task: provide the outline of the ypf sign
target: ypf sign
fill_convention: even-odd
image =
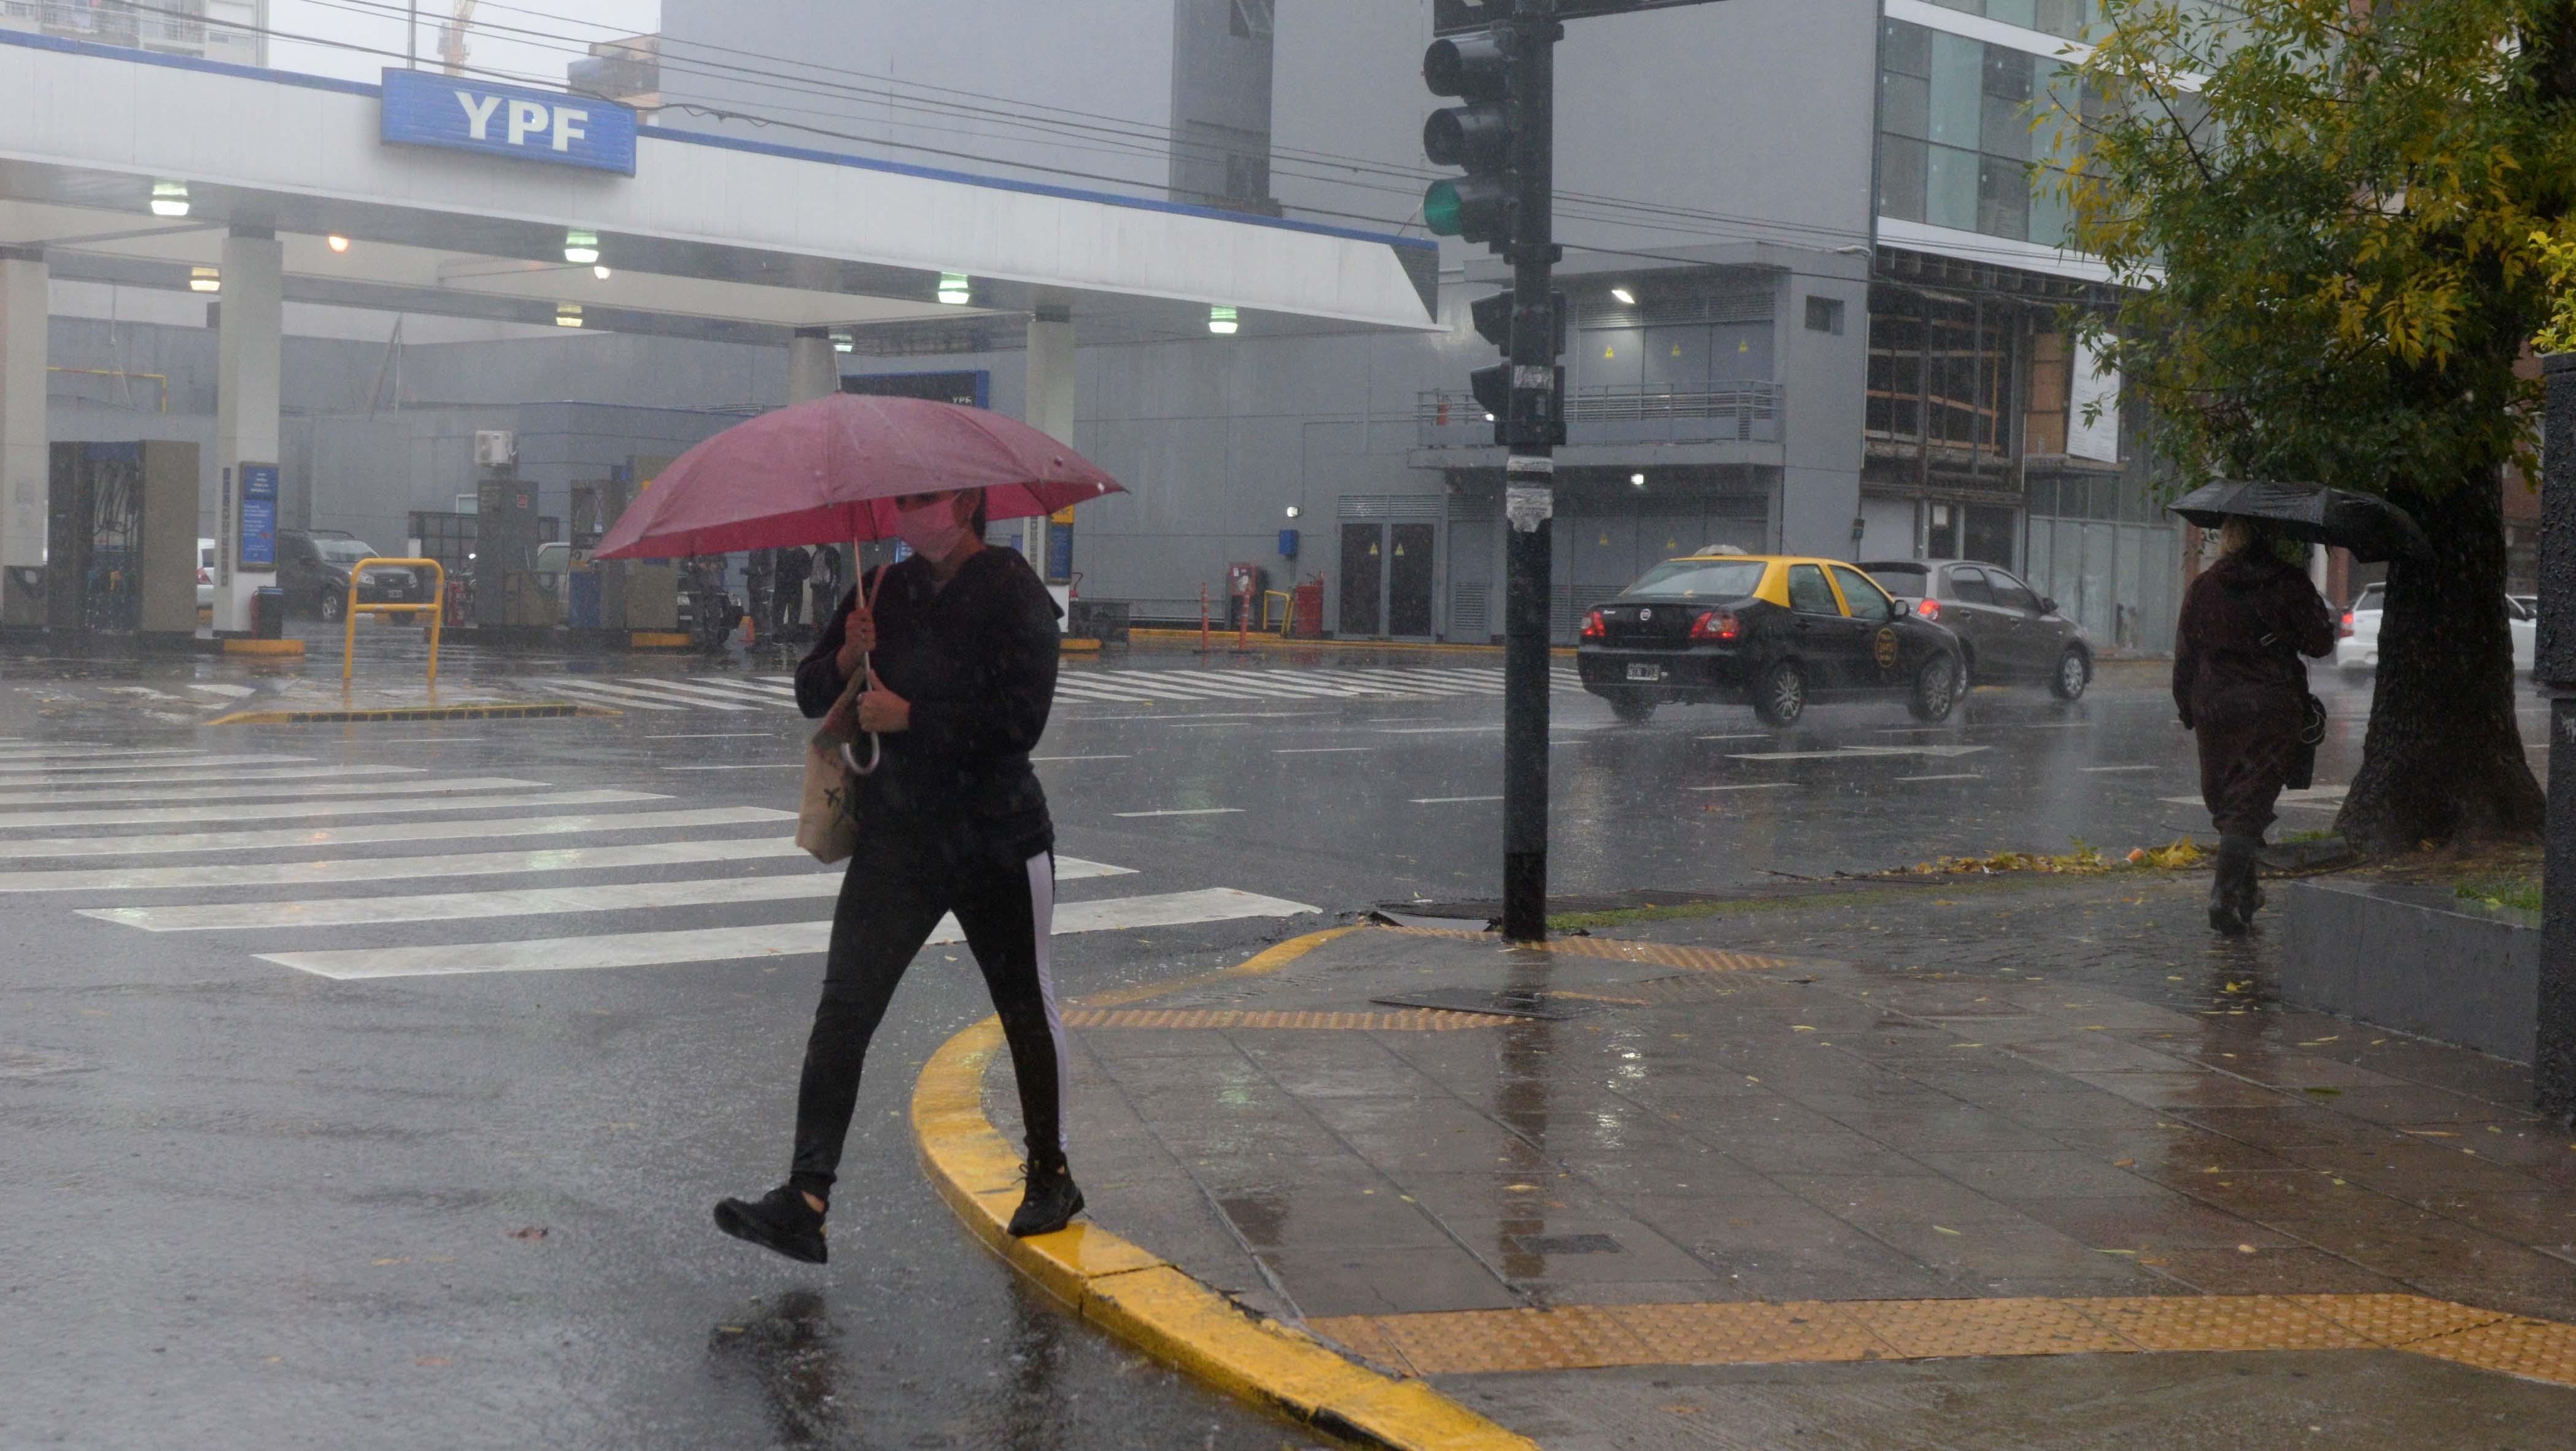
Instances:
[[[631,176],[635,171],[637,123],[633,109],[599,98],[481,82],[428,71],[389,69],[383,72],[381,138],[384,143],[438,147],[533,162],[601,170]]]

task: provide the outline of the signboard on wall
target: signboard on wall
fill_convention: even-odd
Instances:
[[[990,374],[988,370],[961,370],[951,371],[850,375],[842,377],[840,391],[851,394],[916,398],[981,408],[990,406]]]
[[[636,170],[637,121],[634,109],[601,98],[501,84],[426,71],[390,67],[382,72],[381,142],[452,149],[529,162],[607,171],[632,177]]]
[[[2066,452],[2071,456],[2117,464],[2120,460],[2121,375],[2104,360],[2098,348],[2089,341],[2079,341],[2073,360]]]
[[[276,465],[245,463],[239,467],[239,499],[237,557],[239,568],[248,571],[273,571],[276,567],[275,543],[279,470]]]

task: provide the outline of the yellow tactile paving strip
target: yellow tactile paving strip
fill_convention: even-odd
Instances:
[[[1393,1031],[1449,1031],[1499,1027],[1516,1020],[1502,1015],[1431,1010],[1369,1011],[1072,1009],[1062,1013],[1065,1026],[1078,1029],[1324,1030]]]
[[[1705,1365],[2146,1352],[2395,1349],[2523,1377],[2576,1387],[2576,1326],[2522,1318],[2426,1297],[2383,1294],[2324,1294],[1611,1305],[1324,1318],[1310,1327],[1368,1359],[1423,1376],[1654,1365]]]
[[[1606,959],[1656,966],[1720,972],[1774,969],[1793,965],[1788,959],[1712,949],[1601,938],[1568,936],[1552,938],[1539,944],[1522,944],[1522,950],[1538,950],[1562,955]],[[1467,940],[1496,940],[1491,933],[1477,930],[1381,926],[1372,930],[1393,934]]]

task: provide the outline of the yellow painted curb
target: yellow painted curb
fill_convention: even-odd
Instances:
[[[231,655],[284,656],[302,656],[305,652],[305,642],[297,639],[244,639],[223,639],[223,653]]]
[[[684,648],[692,643],[692,636],[683,632],[635,631],[630,634],[630,647],[639,649],[652,648]]]
[[[930,1180],[975,1237],[1089,1321],[1191,1376],[1300,1423],[1368,1446],[1446,1451],[1538,1451],[1534,1443],[1479,1416],[1419,1381],[1392,1378],[1353,1362],[1301,1331],[1249,1314],[1160,1258],[1095,1225],[1082,1222],[1054,1234],[1014,1240],[1005,1228],[1019,1197],[1019,1156],[983,1114],[983,1072],[1004,1041],[996,1018],[957,1033],[934,1054],[917,1081],[911,1111],[915,1142]],[[1351,929],[1338,929],[1281,943],[1223,975],[1270,971]]]
[[[1098,653],[1102,647],[1102,642],[1097,639],[1082,637],[1065,637],[1060,640],[1060,652],[1069,654]]]

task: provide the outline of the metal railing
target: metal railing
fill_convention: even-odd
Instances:
[[[1600,385],[1569,390],[1566,402],[1568,445],[1639,443],[1778,442],[1782,385],[1769,382],[1744,382],[1693,390],[1654,385]],[[1417,398],[1417,439],[1421,448],[1494,447],[1491,420],[1470,393],[1425,389]]]
[[[434,690],[443,617],[445,569],[437,560],[425,558],[371,557],[356,561],[349,569],[348,599],[344,616],[344,690],[352,680],[356,621],[359,613],[393,614],[426,612],[428,616],[427,683]],[[430,600],[423,602],[399,603],[380,602],[363,603],[358,599],[359,580],[366,569],[377,566],[398,566],[433,571],[436,580]]]

